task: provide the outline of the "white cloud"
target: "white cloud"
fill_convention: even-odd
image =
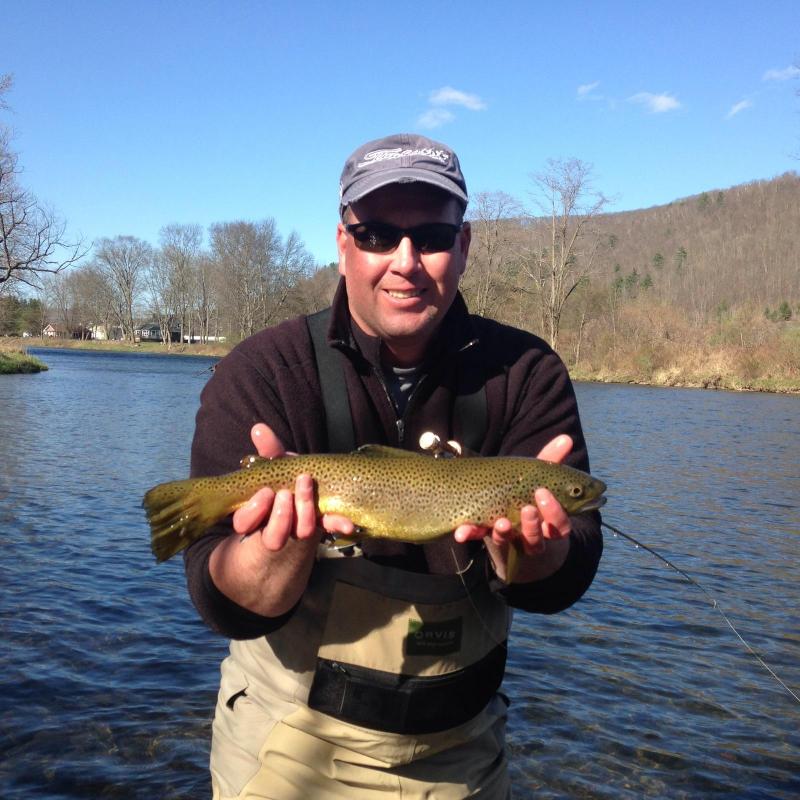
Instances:
[[[771,69],[766,71],[761,80],[768,81],[784,81],[800,77],[800,67],[794,66],[790,66],[783,69]]]
[[[729,119],[733,117],[743,111],[749,108],[754,104],[749,100],[745,99],[733,105],[727,113],[725,118]]]
[[[667,93],[659,94],[655,94],[648,92],[640,92],[628,98],[630,102],[640,104],[644,106],[652,113],[662,113],[672,111],[681,108],[681,104],[674,96]]]
[[[439,127],[451,121],[455,118],[454,114],[449,110],[441,108],[434,108],[426,111],[417,119],[417,125],[421,128],[430,129]]]
[[[444,86],[431,92],[429,99],[430,104],[435,106],[452,105],[461,106],[474,111],[485,110],[487,107],[485,102],[477,95],[461,91],[449,86]]]
[[[579,85],[577,89],[577,96],[580,100],[580,98],[584,98],[590,94],[600,85],[600,81],[596,81],[587,84]]]

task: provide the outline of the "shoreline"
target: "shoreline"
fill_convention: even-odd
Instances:
[[[605,368],[597,370],[574,367],[569,370],[572,381],[645,386],[664,388],[683,388],[779,394],[800,394],[800,381],[794,381],[788,378],[750,378],[732,373],[710,372],[702,374],[680,365],[675,365],[647,374],[637,374]],[[30,349],[72,349],[88,351],[134,354],[197,356],[223,358],[233,346],[214,344],[174,344],[168,350],[160,343],[145,342],[134,345],[122,342],[68,340],[62,339],[19,338],[0,339],[0,356],[9,357],[15,354],[20,363],[26,365],[17,372],[37,372],[48,367],[26,352]],[[36,362],[40,365],[39,369],[31,368],[31,362]],[[0,369],[0,374],[15,371]]]
[[[91,351],[169,355],[187,355],[221,357],[228,353],[232,347],[216,344],[187,344],[175,343],[168,349],[163,344],[154,342],[142,342],[135,344],[118,341],[111,342],[107,341],[33,337],[27,338],[8,337],[0,346],[0,350],[7,348],[25,352],[30,349],[71,349]]]

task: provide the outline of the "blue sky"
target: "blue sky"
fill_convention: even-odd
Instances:
[[[0,72],[14,74],[14,86],[0,120],[13,128],[27,187],[65,216],[71,232],[88,240],[127,233],[156,243],[163,224],[275,218],[283,235],[296,229],[320,264],[333,260],[339,171],[349,152],[363,142],[391,132],[417,131],[451,144],[459,154],[471,192],[501,190],[528,201],[531,173],[541,171],[547,158],[576,157],[593,164],[597,188],[615,198],[614,211],[643,207],[800,168],[800,1],[672,2],[455,3],[249,2],[2,1]]]

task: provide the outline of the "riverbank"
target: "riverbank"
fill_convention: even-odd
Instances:
[[[608,349],[581,363],[570,367],[570,372],[574,380],[665,387],[698,388],[748,392],[800,394],[800,330],[793,330],[790,335],[752,346],[730,345],[716,346],[701,342],[632,342],[614,349]]]
[[[747,348],[735,347],[705,348],[698,345],[655,349],[650,345],[605,354],[596,364],[589,359],[570,367],[570,375],[577,381],[670,387],[695,388],[789,394],[800,394],[800,335],[778,347]],[[230,351],[231,345],[215,344],[174,344],[168,349],[159,343],[141,343],[134,345],[126,342],[88,341],[47,338],[8,338],[0,340],[0,354],[17,352],[16,359],[24,357],[32,363],[39,360],[23,355],[28,348],[62,348],[113,352],[222,357]],[[38,371],[29,369],[5,371]]]
[[[0,345],[0,375],[7,374],[28,374],[37,373],[48,369],[47,365],[38,359],[27,354],[22,347],[18,347],[10,346],[5,342]]]
[[[221,357],[227,354],[231,348],[225,345],[217,344],[181,344],[175,343],[168,349],[163,344],[154,342],[144,342],[133,344],[129,342],[67,339],[50,337],[36,338],[10,338],[0,339],[0,350],[10,349],[11,350],[26,351],[31,348],[44,348],[73,349],[110,352],[137,353],[168,355],[191,355],[211,357]]]

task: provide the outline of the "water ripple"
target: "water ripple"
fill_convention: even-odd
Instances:
[[[154,565],[139,500],[154,482],[185,476],[194,415],[210,361],[43,351],[52,370],[24,381],[0,379],[0,404],[14,413],[0,416],[0,530],[4,543],[0,568],[0,625],[4,645],[0,678],[0,795],[6,800],[37,798],[196,798],[210,796],[207,767],[211,720],[226,643],[201,625],[187,597],[180,561]],[[609,535],[599,574],[584,600],[555,617],[516,614],[504,691],[510,696],[509,743],[516,798],[797,798],[800,794],[800,709],[744,649],[705,596],[642,549]],[[800,398],[613,386],[577,386],[595,473],[610,485],[606,518],[691,573],[716,597],[741,632],[791,686],[800,688],[800,577],[796,442],[800,439]]]

